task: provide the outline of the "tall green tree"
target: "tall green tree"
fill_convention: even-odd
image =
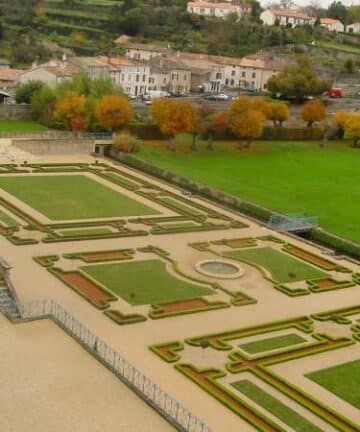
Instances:
[[[270,78],[267,83],[267,87],[272,94],[279,94],[287,98],[293,98],[297,100],[302,100],[308,96],[320,95],[331,87],[331,81],[321,78],[312,67],[308,58],[304,56],[299,56],[295,64],[285,66],[276,76]]]

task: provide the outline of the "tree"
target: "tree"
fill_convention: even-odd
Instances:
[[[165,102],[163,100],[156,105],[156,110],[152,109],[152,114],[162,133],[168,137],[169,147],[170,150],[175,150],[175,136],[181,133],[190,131],[192,127],[192,122],[191,105],[185,101],[174,101],[168,100]]]
[[[353,147],[359,148],[360,146],[360,114],[354,114],[349,118],[345,125],[345,136],[348,138],[353,139]]]
[[[33,94],[31,101],[31,107],[37,121],[44,125],[48,127],[52,127],[53,118],[53,114],[55,106],[56,101],[56,97],[53,89],[46,85],[43,85],[41,89]]]
[[[327,112],[326,114],[326,109],[324,105],[320,100],[316,99],[314,99],[304,104],[300,112],[300,117],[301,115],[302,120],[306,122],[308,127],[312,126],[314,122],[318,122],[323,120],[326,118]]]
[[[198,135],[202,133],[204,129],[204,124],[203,126],[202,120],[199,113],[193,106],[189,104],[190,127],[190,129],[186,132],[189,132],[192,136],[191,150],[195,151],[197,147],[197,139]]]
[[[16,103],[21,104],[30,104],[32,99],[33,95],[37,92],[42,88],[44,84],[40,81],[29,81],[23,84],[22,84],[16,89],[15,94],[15,99]]]
[[[282,127],[284,121],[288,120],[290,116],[290,113],[287,105],[283,103],[277,102],[274,102],[270,103],[270,114],[268,118],[268,119],[273,121],[274,125],[275,126],[280,125],[278,126]]]
[[[99,126],[109,130],[119,129],[126,125],[132,120],[133,116],[133,111],[131,106],[126,98],[122,96],[114,95],[105,95],[98,101],[95,107],[94,114]]]
[[[294,98],[297,100],[303,100],[306,96],[315,95],[320,95],[331,87],[331,82],[325,79],[321,79],[312,67],[308,59],[302,55],[297,58],[296,64],[286,66],[275,76],[270,78],[267,83],[267,87],[271,93],[287,97],[288,98]]]
[[[333,118],[334,122],[338,128],[338,136],[339,138],[343,138],[345,131],[345,126],[348,121],[354,114],[354,113],[342,111],[341,111],[334,113]]]
[[[165,115],[166,110],[168,106],[171,102],[169,99],[165,98],[156,98],[156,99],[152,101],[152,103],[150,107],[150,113],[154,121],[159,125],[161,124]]]
[[[87,110],[87,100],[85,96],[72,91],[62,98],[57,100],[55,104],[54,111],[54,120],[64,126],[68,129],[72,130],[72,127],[77,123],[73,123],[75,118],[78,123],[81,117],[85,123],[86,112]]]
[[[327,16],[330,18],[337,19],[341,21],[344,25],[346,25],[348,21],[348,11],[341,1],[333,1],[330,5],[328,9]]]
[[[218,112],[211,115],[207,127],[208,142],[207,149],[209,150],[213,150],[213,142],[214,136],[219,136],[225,133],[228,127],[229,121],[228,115],[223,112]]]
[[[261,97],[253,97],[241,96],[232,102],[229,108],[230,116],[234,114],[238,114],[248,110],[251,110],[260,112],[264,115],[265,119],[270,119],[271,113],[271,103],[267,101]]]
[[[233,133],[241,139],[245,141],[245,148],[249,148],[253,140],[262,136],[265,122],[265,118],[264,114],[259,111],[251,109],[238,113],[232,114],[230,121],[230,126]]]

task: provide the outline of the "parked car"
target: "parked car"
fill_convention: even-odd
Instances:
[[[341,98],[343,95],[343,89],[338,87],[332,87],[334,88],[330,88],[325,94],[327,96],[331,98]]]
[[[151,91],[147,91],[149,92],[141,96],[144,101],[150,101],[157,98],[163,98],[170,97],[170,93],[169,93],[166,91],[157,90],[153,90]]]
[[[211,94],[205,97],[205,99],[215,101],[227,101],[231,98],[229,96],[223,93],[218,93],[216,94]]]

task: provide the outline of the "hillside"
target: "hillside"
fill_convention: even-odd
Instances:
[[[1,15],[0,22],[0,56],[9,58],[15,66],[29,66],[34,60],[43,61],[66,48],[79,55],[95,55],[99,53],[122,53],[121,49],[115,49],[113,43],[117,36],[124,33],[133,36],[137,41],[168,44],[175,49],[221,55],[240,57],[263,50],[268,51],[276,47],[286,55],[296,54],[315,41],[319,48],[315,61],[338,72],[342,72],[344,62],[349,58],[355,63],[352,72],[357,68],[359,36],[339,34],[335,35],[319,28],[304,27],[288,28],[262,26],[259,20],[260,9],[259,3],[254,0],[247,0],[251,5],[251,14],[238,23],[232,16],[225,20],[209,19],[195,15],[191,15],[186,12],[187,0],[23,0],[0,0]],[[337,61],[342,49],[346,56],[340,54],[341,62]],[[293,50],[288,51],[289,45]]]

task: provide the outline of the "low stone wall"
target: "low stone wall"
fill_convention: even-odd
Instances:
[[[94,145],[94,140],[88,139],[79,139],[73,138],[69,139],[64,138],[60,139],[12,139],[12,145],[22,150],[35,155],[52,155],[75,154],[89,154],[93,151]]]
[[[33,113],[31,109],[30,105],[7,104],[0,104],[0,120],[32,120],[33,118]]]

